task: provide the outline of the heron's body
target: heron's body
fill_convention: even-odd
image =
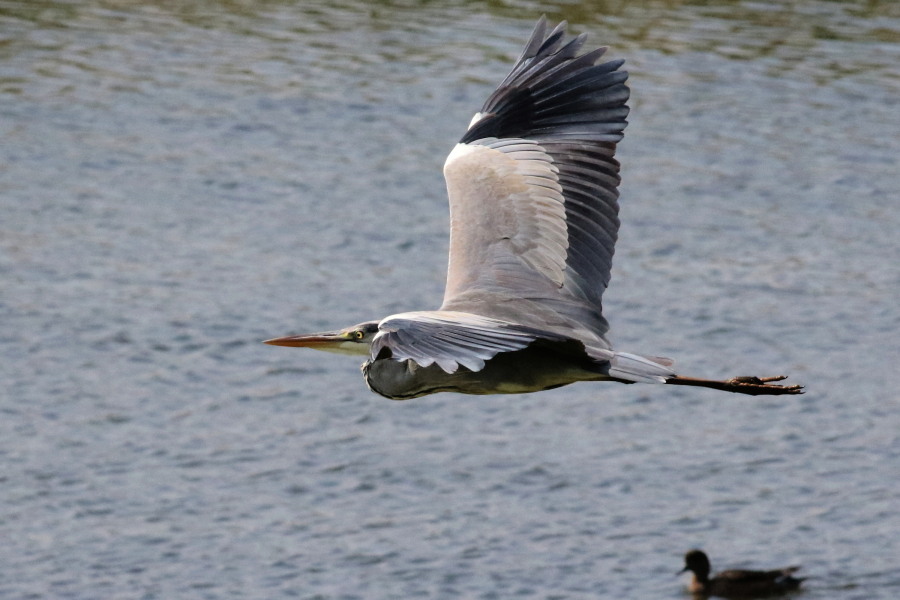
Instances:
[[[549,32],[542,18],[512,71],[488,99],[446,161],[444,171],[450,203],[450,253],[444,301],[438,310],[404,313],[330,333],[278,338],[267,343],[367,355],[363,370],[370,389],[389,398],[404,399],[442,391],[479,394],[535,392],[580,381],[606,380],[696,385],[752,394],[800,393],[800,387],[771,385],[780,378],[737,378],[722,382],[681,377],[671,369],[672,361],[614,351],[606,336],[609,326],[602,312],[602,295],[608,285],[618,228],[619,165],[613,155],[626,125],[628,90],[621,60],[598,63],[606,48],[580,53],[585,35],[563,43],[564,23]]]
[[[379,350],[362,367],[367,384],[373,391],[392,399],[407,399],[438,392],[449,391],[472,394],[522,393],[550,389],[579,381],[592,381],[608,379],[610,362],[591,358],[586,352],[584,343],[552,332],[514,326],[512,321],[507,321],[508,339],[503,341],[510,347],[486,361],[475,354],[463,356],[457,352],[445,365],[439,357],[433,363],[423,366],[426,360],[409,358],[397,361],[390,351]],[[418,338],[422,335],[415,330],[422,323],[431,323],[445,332],[445,322],[457,327],[459,323],[467,322],[471,329],[461,331],[474,339],[477,331],[476,325],[485,324],[485,319],[479,315],[441,311],[423,311],[392,316],[383,321],[387,337],[410,333]],[[383,337],[377,344],[395,343]],[[504,327],[491,321],[490,327]]]
[[[455,373],[446,373],[437,363],[423,368],[412,360],[397,361],[391,358],[385,358],[366,361],[362,368],[368,386],[377,393],[388,398],[398,400],[409,399],[433,393],[447,391],[471,394],[501,394],[534,392],[558,387],[580,381],[596,381],[610,378],[602,372],[603,367],[575,354],[568,356],[558,344],[552,343],[534,343],[521,350],[499,354],[493,359],[487,362],[482,370],[476,371],[461,366]]]

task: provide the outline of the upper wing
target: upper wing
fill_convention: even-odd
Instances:
[[[444,167],[450,201],[451,219],[450,257],[443,309],[485,313],[485,298],[502,299],[508,305],[521,300],[532,305],[524,314],[534,314],[535,303],[567,321],[576,322],[601,337],[608,327],[601,313],[601,296],[608,283],[618,227],[618,163],[614,158],[615,147],[626,125],[628,90],[621,60],[596,64],[606,48],[596,49],[578,56],[585,38],[583,34],[563,45],[564,22],[548,34],[546,20],[542,18],[512,71],[474,117],[466,134],[448,157]]]

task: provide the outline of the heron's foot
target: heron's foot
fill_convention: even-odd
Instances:
[[[800,394],[804,393],[802,385],[791,385],[787,386],[779,385],[773,385],[773,382],[781,381],[787,379],[786,375],[768,377],[742,376],[735,377],[724,382],[726,391],[751,395],[769,395]]]

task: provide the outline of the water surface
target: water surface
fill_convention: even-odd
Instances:
[[[0,465],[0,596],[12,598],[682,598],[681,554],[692,546],[705,547],[717,567],[804,564],[809,599],[894,599],[898,593],[900,463],[897,200],[900,139],[900,12],[893,1],[496,3],[234,2],[167,3],[7,1],[0,3],[0,311]],[[754,398],[652,386],[579,385],[536,395],[482,398],[442,395],[397,404],[368,393],[353,359],[263,346],[259,339],[338,326],[441,303],[448,223],[440,166],[474,112],[508,70],[542,11],[627,59],[632,92],[630,124],[621,147],[623,223],[611,288],[604,299],[617,348],[674,357],[683,373],[709,377],[786,372],[809,389],[800,399]]]

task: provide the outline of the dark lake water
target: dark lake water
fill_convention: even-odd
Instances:
[[[692,546],[707,549],[716,567],[804,565],[806,600],[894,599],[900,596],[900,198],[900,4],[892,0],[763,2],[738,1],[446,2],[59,2],[2,0],[0,18],[0,598],[481,599],[683,598],[682,554]],[[446,264],[447,208],[440,166],[475,111],[508,70],[542,11],[627,59],[632,92],[630,124],[623,143],[622,228],[606,308],[617,348],[675,358],[682,373],[710,377],[788,373],[809,390],[802,398],[755,398],[664,386],[579,385],[539,394],[497,397],[434,396],[398,404],[368,393],[355,359],[262,345],[269,337],[331,328],[441,303]]]

